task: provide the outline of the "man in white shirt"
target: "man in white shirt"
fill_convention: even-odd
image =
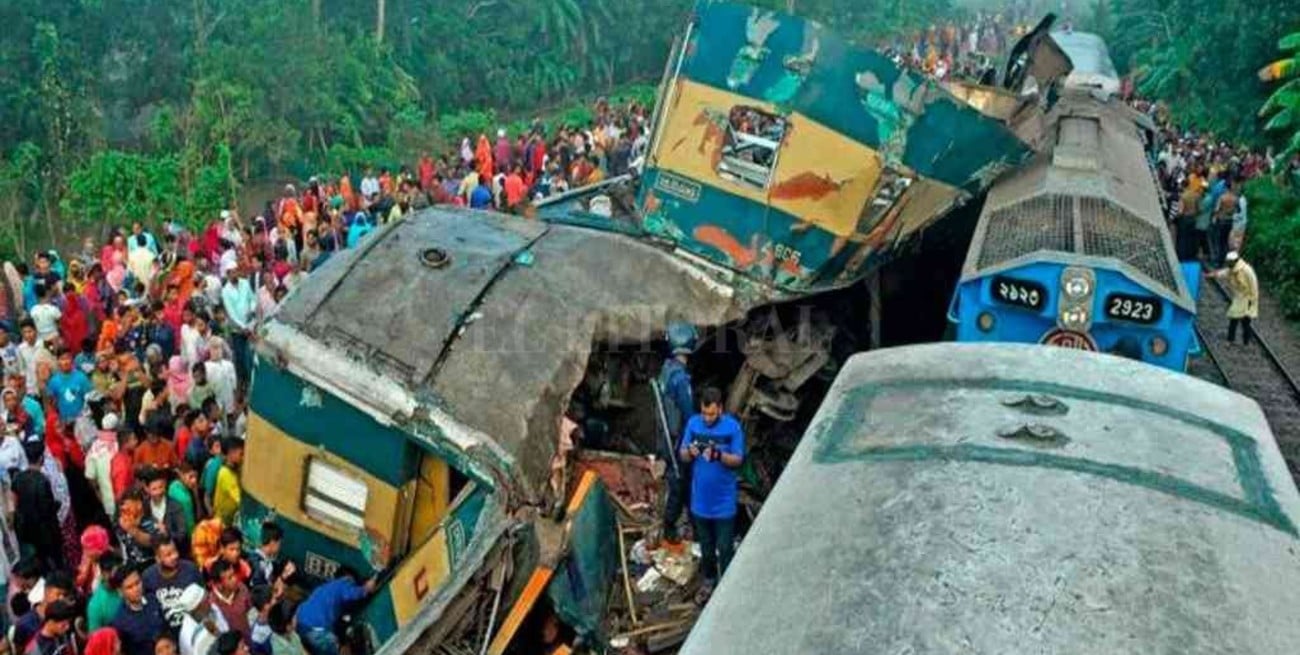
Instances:
[[[154,252],[147,247],[147,241],[144,234],[134,236],[132,240],[136,245],[129,252],[126,266],[136,281],[144,285],[147,293],[153,276],[154,263],[157,257]]]
[[[227,281],[222,290],[222,303],[233,328],[230,345],[233,359],[236,366],[239,381],[247,383],[248,379],[248,333],[254,325],[256,306],[256,296],[247,278],[241,275],[236,267],[227,273]]]
[[[59,321],[62,316],[61,310],[53,304],[52,300],[56,289],[42,289],[38,302],[29,312],[36,329],[38,339],[43,342],[48,339],[59,335]]]
[[[372,168],[367,167],[363,178],[360,185],[360,190],[364,199],[368,202],[377,197],[381,190],[379,180],[375,176]]]
[[[36,395],[38,388],[36,372],[39,351],[43,349],[37,338],[37,332],[34,322],[29,318],[23,320],[20,324],[20,333],[22,341],[17,347],[18,360],[20,365],[19,373],[25,376],[26,390],[27,395]]]
[[[220,611],[216,611],[212,606],[207,593],[202,586],[195,584],[185,588],[176,605],[183,613],[179,635],[180,655],[214,655],[216,650],[212,648],[218,636],[230,631],[230,626]]]

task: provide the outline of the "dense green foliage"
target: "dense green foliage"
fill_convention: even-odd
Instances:
[[[1268,294],[1276,297],[1287,316],[1300,320],[1300,193],[1296,192],[1297,179],[1285,184],[1276,178],[1264,177],[1247,183],[1245,190],[1250,203],[1250,221],[1244,256],[1256,267]]]
[[[1280,157],[1285,160],[1296,154],[1300,154],[1300,31],[1286,35],[1279,43],[1279,49],[1291,54],[1261,69],[1259,77],[1264,81],[1281,83],[1270,96],[1260,111],[1261,116],[1270,119],[1264,128],[1276,131],[1281,134],[1285,145]]]
[[[1271,90],[1255,75],[1260,66],[1276,58],[1278,39],[1300,27],[1300,3],[1290,0],[1255,0],[1247,6],[1215,0],[1096,0],[1093,26],[1107,37],[1113,59],[1122,72],[1138,72],[1138,90],[1147,96],[1166,101],[1180,123],[1199,126],[1226,138],[1260,142],[1265,138],[1257,113]]]
[[[542,113],[573,121],[585,118],[576,102],[630,83],[641,83],[632,93],[643,98],[661,75],[671,43],[685,25],[695,0],[139,0],[51,0],[39,3],[5,3],[0,12],[5,29],[0,41],[0,140],[4,147],[0,170],[0,249],[27,250],[39,227],[42,241],[81,232],[106,220],[157,219],[170,215],[193,221],[232,201],[241,183],[273,176],[345,169],[363,163],[409,162],[414,154],[445,145],[461,136]],[[950,0],[759,0],[756,4],[823,20],[863,42],[915,29],[948,12]]]

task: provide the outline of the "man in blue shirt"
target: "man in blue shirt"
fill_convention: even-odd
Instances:
[[[490,180],[480,179],[478,184],[471,192],[469,196],[469,208],[486,210],[492,208],[492,193],[489,187]]]
[[[124,565],[115,572],[110,581],[111,585],[119,589],[122,596],[122,605],[110,625],[117,631],[121,641],[121,655],[152,655],[154,642],[158,636],[167,631],[168,627],[158,604],[147,597],[139,567],[135,565]]]
[[[679,457],[682,462],[692,463],[691,512],[694,519],[696,538],[702,550],[701,570],[706,581],[702,591],[705,600],[727,567],[734,552],[734,519],[737,511],[738,483],[737,471],[743,464],[746,451],[742,428],[734,417],[723,412],[721,391],[710,386],[700,393],[700,411],[687,422],[679,447]]]
[[[75,368],[73,355],[70,350],[62,349],[58,356],[58,371],[51,376],[47,384],[48,391],[55,399],[61,424],[73,423],[81,414],[84,408],[86,397],[94,387],[84,372]]]
[[[311,655],[340,655],[339,639],[334,631],[335,625],[344,613],[347,605],[363,598],[374,591],[377,582],[375,576],[360,585],[356,582],[357,575],[345,567],[341,567],[337,576],[333,581],[318,586],[299,607],[297,613],[297,631]]]

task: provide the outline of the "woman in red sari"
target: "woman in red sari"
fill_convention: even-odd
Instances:
[[[356,211],[359,205],[351,183],[350,177],[345,174],[339,179],[339,193],[342,197],[347,208],[351,211]]]
[[[87,311],[89,304],[75,291],[70,286],[64,296],[64,305],[59,323],[61,336],[64,344],[71,348],[78,348],[90,333],[90,318]]]
[[[485,134],[480,134],[475,151],[476,171],[480,174],[480,179],[488,181],[489,186],[494,173],[492,149],[490,144]]]
[[[194,281],[195,268],[193,262],[187,258],[178,260],[171,274],[168,285],[175,285],[178,291],[181,305],[188,302],[194,291],[195,282]]]

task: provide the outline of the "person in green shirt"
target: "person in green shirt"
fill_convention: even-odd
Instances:
[[[90,596],[87,606],[87,625],[90,632],[108,626],[117,614],[122,603],[122,599],[119,591],[111,586],[110,581],[115,571],[123,565],[123,561],[116,553],[108,552],[103,555],[99,562],[101,569],[101,577]]]
[[[207,514],[211,514],[212,501],[218,474],[223,464],[223,458],[221,454],[221,439],[210,436],[208,446],[210,455],[203,467],[203,472],[201,477],[202,493],[204,505],[207,509]]]
[[[181,507],[186,526],[186,535],[192,534],[197,521],[195,502],[195,494],[198,484],[198,474],[192,466],[186,461],[182,460],[178,468],[178,476],[170,482],[167,492],[168,497]]]

